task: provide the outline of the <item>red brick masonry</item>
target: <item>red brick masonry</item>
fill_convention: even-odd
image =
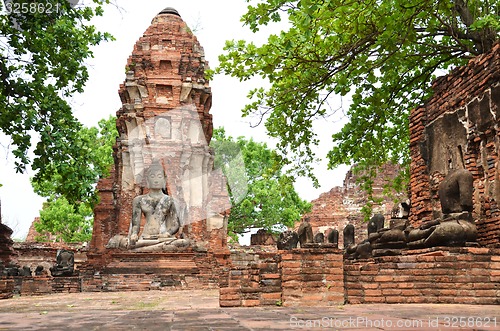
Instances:
[[[232,266],[223,263],[230,259],[226,254],[180,253],[162,253],[147,257],[143,254],[118,253],[111,259],[115,262],[108,265],[96,274],[89,274],[83,268],[77,277],[51,277],[47,275],[28,277],[1,277],[0,282],[0,298],[10,298],[14,291],[23,295],[34,295],[67,292],[152,290],[192,288],[207,288],[220,286],[220,305],[224,307],[253,306],[333,306],[345,303],[452,303],[475,304],[500,304],[500,249],[486,248],[459,248],[441,247],[421,250],[405,251],[401,256],[388,256],[362,260],[343,260],[343,251],[336,249],[326,247],[297,249],[290,251],[266,252],[247,252],[243,250],[233,251],[231,256]],[[147,259],[153,259],[160,262],[152,266]]]
[[[411,161],[410,178],[411,206],[410,221],[415,226],[433,219],[440,208],[437,192],[438,185],[449,172],[450,164],[453,169],[465,168],[474,175],[474,209],[473,214],[478,230],[478,242],[483,246],[498,247],[500,240],[500,211],[498,203],[500,199],[500,164],[498,160],[500,131],[497,126],[500,116],[500,43],[497,43],[491,52],[470,60],[467,66],[457,68],[448,75],[438,78],[433,84],[434,94],[424,105],[413,110],[410,115],[410,145]]]
[[[81,273],[82,291],[87,292],[112,291],[137,291],[171,289],[190,289],[217,288],[219,281],[219,276],[228,260],[228,254],[223,252],[219,253],[196,252],[176,253],[141,253],[113,251],[106,254],[88,254],[88,263],[82,267]]]
[[[473,304],[500,304],[500,250],[484,248],[457,248],[440,247],[424,250],[406,251],[402,256],[388,256],[365,260],[354,261],[344,260],[346,302],[351,304],[360,303],[450,303]]]
[[[315,234],[318,231],[325,233],[328,228],[336,229],[339,233],[339,247],[343,247],[343,230],[347,224],[353,224],[355,227],[355,238],[357,243],[367,239],[366,223],[362,214],[361,209],[368,201],[367,194],[358,184],[359,175],[354,174],[353,166],[347,173],[343,182],[343,186],[333,187],[330,191],[323,193],[316,199],[311,201],[312,209],[310,213],[304,215],[303,218],[308,218]],[[373,206],[374,213],[383,213],[388,225],[394,203],[393,199],[384,193],[384,186],[389,181],[395,178],[399,171],[399,167],[391,164],[385,164],[373,183],[373,194],[375,199],[381,199],[380,203]],[[400,200],[406,200],[406,197],[401,196]],[[296,224],[297,229],[300,224]]]
[[[340,304],[344,303],[344,297],[342,251],[332,248],[307,248],[289,251],[248,253],[242,252],[234,252],[232,256],[233,267],[229,271],[226,278],[221,277],[220,288],[220,306],[225,307],[273,305],[296,306],[294,305],[311,306],[322,305],[327,306]]]
[[[225,307],[275,305],[294,306],[332,306],[345,303],[355,304],[366,303],[444,303],[475,304],[500,304],[500,250],[485,248],[461,248],[439,247],[430,249],[407,251],[400,256],[388,256],[356,261],[343,260],[342,252],[336,249],[322,248],[310,248],[272,253],[239,253],[232,257],[234,265],[229,272],[224,282],[221,278],[220,291],[220,306]]]

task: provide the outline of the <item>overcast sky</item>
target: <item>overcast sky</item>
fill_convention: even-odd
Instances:
[[[211,69],[218,65],[217,57],[221,53],[226,40],[233,39],[253,40],[258,43],[263,42],[269,33],[277,33],[282,26],[277,25],[264,29],[257,35],[252,34],[248,28],[242,25],[239,18],[245,13],[248,3],[243,0],[219,0],[215,1],[197,0],[142,1],[132,0],[115,0],[118,7],[110,6],[106,7],[104,16],[93,21],[99,30],[110,32],[117,40],[94,48],[94,59],[87,60],[90,76],[84,94],[75,96],[70,101],[77,117],[87,126],[94,126],[101,119],[115,113],[122,106],[117,92],[120,84],[125,80],[125,65],[135,43],[151,23],[152,18],[166,7],[174,7],[184,20],[195,33],[204,50]],[[3,222],[9,224],[15,231],[14,238],[24,238],[32,221],[38,214],[44,199],[34,194],[29,181],[30,173],[21,175],[14,172],[12,158],[6,151],[6,140],[1,139],[4,148],[0,148],[0,170],[2,174],[0,192],[2,208]],[[247,101],[246,96],[249,89],[263,83],[258,81],[241,83],[236,79],[219,75],[210,82],[213,95],[212,111],[214,127],[224,126],[228,135],[252,137],[256,140],[272,143],[266,136],[264,127],[252,128],[248,120],[241,117],[241,110]],[[347,167],[331,171],[326,171],[326,160],[316,166],[316,173],[322,186],[315,190],[308,179],[298,179],[296,187],[301,197],[310,201],[318,197],[320,193],[328,191],[334,186],[341,186]],[[339,129],[339,123],[332,119],[331,122],[317,123],[316,130],[322,142],[318,151],[318,156],[324,157],[331,146],[331,135]]]

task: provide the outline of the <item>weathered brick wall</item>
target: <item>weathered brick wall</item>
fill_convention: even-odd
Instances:
[[[354,261],[344,260],[346,296],[347,303],[355,304],[360,303],[445,303],[476,304],[500,304],[500,250],[484,248],[446,248],[442,247],[416,251],[407,251],[406,255],[381,257],[373,259]]]
[[[10,238],[13,232],[11,228],[1,223],[1,217],[0,219],[0,273],[2,270],[3,266],[7,266],[16,256],[16,253],[13,248],[13,240]]]
[[[312,211],[302,217],[308,218],[315,234],[318,231],[325,233],[327,228],[333,228],[339,230],[339,247],[343,247],[343,230],[347,224],[353,224],[355,227],[355,242],[359,243],[367,238],[367,225],[361,212],[361,208],[366,204],[367,200],[366,193],[362,190],[357,182],[359,175],[355,175],[352,168],[346,175],[342,187],[334,187],[328,192],[323,193],[316,199],[312,201]],[[374,213],[382,213],[385,217],[387,225],[391,216],[391,212],[394,205],[392,199],[383,195],[383,186],[390,180],[396,177],[399,170],[397,166],[386,164],[374,182],[373,188],[374,192],[374,197],[384,199],[380,205],[374,207]],[[402,197],[403,201],[407,197]]]
[[[282,287],[283,291],[282,296],[283,305],[288,306],[330,306],[344,304],[343,250],[327,248],[308,248],[306,249],[297,249],[287,252],[281,251],[282,279]]]
[[[16,265],[20,267],[29,267],[32,274],[31,276],[12,276],[0,278],[0,287],[7,286],[13,293],[23,295],[38,295],[54,293],[74,293],[82,291],[78,274],[80,267],[87,262],[86,249],[79,244],[49,243],[43,243],[25,242],[23,243],[15,243],[13,247],[17,253]],[[75,253],[74,258],[75,276],[67,277],[51,277],[49,269],[56,264],[56,254],[59,249],[69,250]],[[34,271],[39,265],[44,268],[40,276],[34,275]]]
[[[141,253],[112,251],[105,254],[88,253],[88,263],[81,268],[82,292],[116,291],[137,291],[171,289],[186,289],[217,288],[219,281],[219,276],[228,260],[228,256],[222,253],[216,254],[203,252],[175,253]]]
[[[226,276],[221,278],[220,287],[220,303],[221,307],[237,307],[242,306],[247,307],[269,305],[281,305],[281,277],[280,256],[277,252],[258,252],[241,250],[239,251],[233,251],[231,255],[232,266],[227,271]]]
[[[5,299],[12,298],[14,294],[15,288],[15,281],[12,277],[0,276],[0,299]]]
[[[32,277],[17,277],[18,282],[20,286],[19,294],[28,296],[35,295],[41,295],[57,293],[76,293],[81,292],[81,284],[79,276],[63,277],[37,276]]]
[[[71,245],[56,243],[18,243],[14,246],[19,253],[18,264],[22,266],[28,266],[32,271],[41,264],[45,269],[42,276],[25,277],[21,276],[2,278],[0,284],[1,293],[7,297],[11,297],[13,292],[23,295],[37,295],[63,292],[98,291],[133,291],[179,289],[218,288],[219,276],[228,260],[228,252],[150,253],[138,253],[115,251],[104,254],[90,253],[87,261],[87,251],[76,245]],[[58,249],[67,249],[75,252],[75,270],[81,275],[72,277],[50,277],[48,269],[56,263],[56,254]]]
[[[3,275],[4,268],[9,266],[13,263],[15,264],[17,257],[17,253],[13,247],[14,243],[11,237],[13,232],[11,228],[1,223],[1,211],[0,214],[0,299],[5,299],[13,297],[15,286],[15,281],[11,278],[7,277]]]
[[[75,270],[79,269],[81,265],[85,264],[87,260],[87,249],[80,244],[54,243],[41,243],[26,242],[22,243],[15,243],[14,247],[18,254],[17,263],[20,267],[29,266],[32,272],[36,269],[37,266],[44,266],[43,274],[49,275],[50,273],[49,269],[56,264],[56,257],[58,249],[63,249],[71,251],[74,253],[74,264]]]
[[[327,306],[340,304],[344,302],[342,251],[336,249],[316,248],[309,248],[290,251],[267,252],[249,251],[236,251],[231,256],[232,265],[227,271],[225,277],[221,278],[220,287],[220,306],[226,307],[278,305],[293,306],[299,305],[312,306]]]
[[[3,272],[4,268],[10,265],[17,257],[17,253],[13,248],[13,240],[10,238],[13,232],[11,228],[1,223],[1,212],[0,215],[0,299],[5,299],[13,297],[15,286],[15,282],[12,278],[3,276]]]
[[[94,208],[94,219],[92,237],[90,245],[93,248],[97,250],[103,250],[105,246],[116,232],[117,226],[117,206],[114,200],[114,192],[115,188],[114,181],[116,174],[114,164],[111,169],[109,177],[100,179],[97,185],[97,189],[99,193],[99,203]]]
[[[466,168],[474,175],[474,216],[478,230],[478,241],[483,245],[494,247],[500,243],[500,210],[497,205],[500,200],[500,165],[498,158],[500,130],[498,128],[498,121],[500,117],[500,44],[496,44],[491,53],[479,56],[469,61],[468,65],[454,70],[448,75],[437,79],[433,86],[434,96],[422,106],[412,111],[410,116],[411,188],[411,208],[410,221],[415,226],[439,216],[440,206],[437,193],[438,186],[451,169]]]

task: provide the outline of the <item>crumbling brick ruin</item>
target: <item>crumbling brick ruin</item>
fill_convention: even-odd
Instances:
[[[452,169],[468,169],[474,176],[474,204],[473,217],[476,221],[478,233],[478,242],[482,245],[490,247],[499,247],[500,239],[500,164],[498,156],[500,146],[498,121],[500,117],[500,44],[497,44],[489,54],[485,54],[471,60],[467,66],[458,68],[448,75],[437,79],[433,85],[434,95],[426,104],[412,111],[410,118],[411,184],[411,207],[410,220],[412,224],[416,225],[430,221],[441,208],[437,195],[438,185]]]
[[[346,174],[342,187],[334,187],[329,192],[323,193],[316,199],[312,201],[312,209],[310,213],[304,215],[303,218],[308,220],[312,227],[314,233],[319,231],[325,233],[327,229],[332,228],[339,231],[339,247],[343,247],[343,238],[342,231],[347,224],[353,224],[355,227],[355,234],[356,242],[360,242],[367,238],[366,226],[367,225],[361,212],[361,208],[366,204],[367,200],[366,194],[359,186],[358,179],[359,175],[355,175],[352,167]],[[398,165],[385,164],[376,179],[374,180],[373,193],[375,198],[382,198],[383,202],[379,205],[373,208],[374,213],[380,213],[384,215],[386,221],[389,221],[394,203],[392,199],[383,194],[383,188],[385,184],[397,176],[399,169]],[[407,197],[402,197],[403,201]]]
[[[270,233],[263,229],[259,229],[256,233],[251,235],[250,242],[251,245],[272,246],[275,247],[277,242],[274,234]]]
[[[13,272],[20,270],[21,274],[1,276],[7,297],[14,292],[21,294],[36,294],[62,292],[135,290],[214,287],[218,285],[220,271],[228,263],[227,234],[227,217],[229,205],[225,179],[222,174],[213,170],[213,151],[208,145],[212,136],[211,91],[203,74],[208,66],[203,49],[180,15],[173,8],[166,8],[154,18],[151,25],[137,42],[127,62],[125,82],[120,86],[119,93],[123,106],[117,113],[117,127],[120,135],[114,148],[115,164],[109,177],[101,179],[97,185],[101,202],[95,207],[93,236],[89,248],[80,249],[51,243],[45,244],[25,243],[16,248],[22,257]],[[144,184],[144,172],[153,162],[159,162],[167,176],[166,193],[175,199],[181,222],[177,238],[195,243],[181,251],[135,252],[106,247],[111,238],[117,235],[127,236],[132,218],[132,199],[149,191]],[[70,276],[53,277],[48,271],[55,264],[57,252],[62,248],[75,252],[75,272]],[[28,239],[34,242],[37,235],[33,225]]]
[[[14,286],[14,280],[2,276],[6,268],[12,263],[15,258],[17,254],[13,248],[13,240],[10,238],[13,232],[11,228],[1,222],[1,212],[0,214],[0,299],[10,298],[13,296]]]
[[[10,238],[13,232],[11,228],[4,224],[0,222],[0,260],[1,264],[0,267],[4,267],[8,265],[14,258],[17,254],[13,248],[13,240]]]
[[[47,232],[43,233],[38,233],[40,232],[36,231],[35,224],[39,223],[40,222],[40,218],[39,217],[35,217],[28,231],[28,233],[26,237],[25,242],[37,242],[41,241],[54,242],[56,241],[56,236],[51,234]]]

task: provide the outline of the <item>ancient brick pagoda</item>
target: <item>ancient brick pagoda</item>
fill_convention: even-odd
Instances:
[[[89,257],[89,274],[95,269],[101,272],[128,273],[135,268],[134,273],[150,273],[152,269],[161,274],[169,274],[181,282],[186,276],[206,273],[206,278],[214,279],[216,271],[214,254],[225,254],[226,248],[228,199],[223,176],[213,170],[213,152],[208,145],[212,136],[211,90],[204,76],[205,70],[208,66],[202,46],[175,9],[166,8],[153,19],[151,25],[136,43],[133,51],[127,62],[125,82],[120,86],[119,93],[123,106],[117,113],[117,127],[120,135],[114,148],[115,165],[110,178],[102,179],[98,185],[101,201],[95,209],[95,219]],[[127,236],[132,218],[132,199],[148,192],[144,182],[145,170],[154,163],[161,163],[167,176],[166,190],[168,195],[175,199],[181,222],[176,238],[188,238],[196,243],[196,248],[174,253],[137,253],[106,248],[107,242],[116,235]],[[139,282],[144,279],[136,275]]]

